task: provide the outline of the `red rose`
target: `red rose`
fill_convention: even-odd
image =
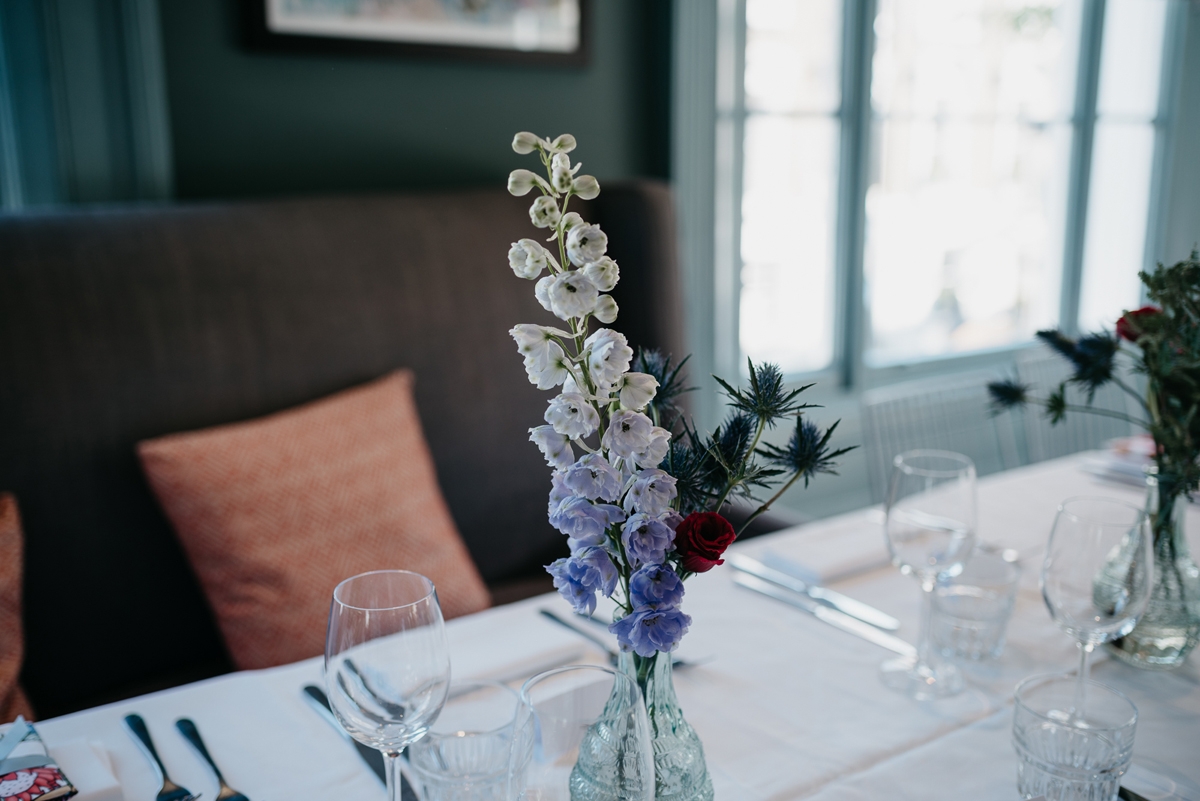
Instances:
[[[736,538],[736,533],[730,523],[719,514],[711,512],[690,513],[676,528],[674,544],[676,552],[680,557],[684,570],[694,573],[705,572],[724,562],[720,557],[727,548]]]
[[[1127,312],[1116,322],[1116,332],[1118,336],[1135,343],[1143,331],[1145,323],[1153,316],[1159,314],[1161,310],[1153,306],[1146,306],[1139,309]]]

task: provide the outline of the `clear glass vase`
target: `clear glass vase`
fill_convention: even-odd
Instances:
[[[674,690],[672,671],[672,657],[671,653],[659,652],[651,657],[642,657],[629,651],[620,655],[618,669],[637,681],[645,700],[653,740],[656,780],[656,801],[710,801],[715,797],[712,782],[708,773],[702,745],[695,731],[685,720]]]
[[[1200,569],[1190,556],[1185,533],[1185,512],[1188,502],[1182,493],[1182,483],[1168,477],[1161,479],[1152,468],[1147,477],[1148,493],[1146,511],[1150,517],[1154,541],[1154,583],[1149,604],[1141,619],[1130,633],[1106,644],[1107,649],[1121,661],[1142,669],[1165,670],[1182,665],[1200,637]],[[1123,558],[1119,555],[1108,564],[1113,578],[1121,571],[1120,563]]]
[[[684,718],[673,688],[671,653],[659,652],[648,658],[627,652],[620,655],[618,669],[637,682],[645,701],[650,725],[655,765],[656,801],[712,801],[714,792],[699,738]],[[602,775],[601,771],[577,770],[572,777],[572,801],[620,798],[613,788],[599,787],[586,777]],[[588,741],[601,736],[601,732],[589,730],[580,752],[582,756],[604,748]]]

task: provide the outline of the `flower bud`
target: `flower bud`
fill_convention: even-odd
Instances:
[[[588,175],[582,175],[575,178],[572,183],[572,188],[575,194],[583,199],[588,200],[595,198],[600,193],[600,188],[597,180],[594,176]]]
[[[557,153],[568,153],[574,150],[576,146],[576,140],[571,134],[563,134],[552,141],[549,145],[549,151]]]
[[[616,302],[608,295],[600,295],[597,301],[593,313],[597,320],[604,324],[611,324],[617,319],[618,308]]]
[[[551,168],[551,185],[558,193],[565,193],[572,188],[573,180],[573,170],[571,169],[569,159],[567,155],[563,153],[557,153],[553,158]]]
[[[508,181],[508,190],[512,195],[520,197],[526,195],[536,186],[540,186],[548,189],[549,188],[544,179],[529,170],[521,169],[511,171]]]
[[[512,149],[517,153],[522,155],[531,153],[538,145],[542,140],[531,132],[519,132],[514,137],[512,144]]]

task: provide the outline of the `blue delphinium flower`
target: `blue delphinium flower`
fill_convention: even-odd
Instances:
[[[548,515],[553,516],[563,500],[573,497],[574,493],[564,483],[564,472],[555,470],[552,476],[552,487],[548,501]]]
[[[624,508],[631,513],[635,507],[637,512],[657,517],[668,509],[670,503],[676,496],[676,478],[659,469],[649,469],[638,472],[624,502]]]
[[[681,603],[684,593],[684,585],[682,580],[669,566],[651,564],[641,568],[630,577],[629,586],[631,603],[636,607],[649,607],[657,609],[676,607]]]
[[[563,484],[575,494],[590,499],[616,500],[620,495],[622,486],[621,475],[599,454],[585,454],[564,472]]]
[[[645,564],[661,564],[665,560],[667,551],[672,545],[674,538],[674,531],[664,522],[654,517],[641,513],[630,516],[623,527],[622,541],[632,568]]]
[[[562,501],[554,512],[550,515],[549,522],[557,529],[583,546],[598,546],[603,544],[608,526],[622,521],[626,518],[620,507],[604,504],[594,504],[582,497],[574,496]]]
[[[675,649],[682,637],[686,634],[691,622],[691,617],[676,608],[658,610],[648,607],[638,607],[630,614],[610,625],[609,630],[616,635],[620,646],[623,651],[633,650],[638,656],[651,657],[658,651],[669,652]]]
[[[556,588],[578,614],[592,615],[596,607],[596,593],[600,592],[607,597],[612,596],[618,577],[618,572],[609,555],[604,549],[594,547],[584,549],[568,558],[560,558],[547,567]]]

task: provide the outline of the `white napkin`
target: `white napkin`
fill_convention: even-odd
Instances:
[[[890,557],[884,539],[882,511],[876,508],[853,512],[817,526],[801,525],[780,531],[772,538],[769,546],[757,547],[752,539],[745,548],[769,566],[810,583],[825,584],[890,564]]]
[[[76,739],[57,745],[49,750],[52,757],[79,792],[75,797],[76,801],[124,801],[124,795],[115,776],[110,756],[101,742],[82,739]]]

